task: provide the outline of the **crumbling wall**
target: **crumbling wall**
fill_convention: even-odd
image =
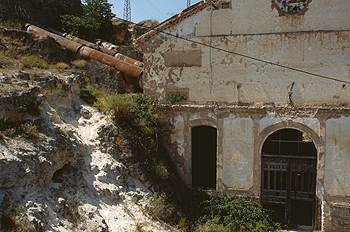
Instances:
[[[349,227],[350,189],[348,167],[350,161],[349,132],[350,117],[348,117],[349,108],[316,107],[305,108],[283,107],[251,107],[208,104],[204,105],[182,103],[175,107],[172,116],[174,128],[172,138],[174,159],[185,182],[191,186],[191,128],[205,125],[217,128],[217,178],[216,189],[228,193],[242,193],[260,196],[261,181],[261,154],[263,145],[267,137],[276,131],[287,128],[296,129],[306,133],[313,141],[317,150],[317,170],[316,187],[317,203],[320,207],[317,213],[316,223],[326,231],[348,231]]]
[[[302,105],[320,105],[324,104],[347,105],[350,95],[347,84],[332,81],[239,56],[180,39],[166,39],[164,40],[151,40],[146,44],[145,59],[144,89],[145,94],[160,98],[165,98],[167,89],[174,86],[180,89],[188,88],[188,101],[206,102],[211,101],[223,101],[244,104],[263,103]],[[350,31],[345,32],[325,32],[295,33],[243,36],[229,36],[194,38],[192,40],[206,44],[211,44],[215,47],[269,61],[282,65],[342,80],[349,81],[350,69],[348,65],[350,61]],[[195,57],[189,63],[185,59],[178,59],[185,54],[189,57]]]
[[[290,15],[282,14],[275,5],[275,0],[265,1],[256,1],[253,5],[249,2],[242,0],[229,1],[232,7],[227,8],[222,8],[220,2],[229,2],[222,0],[215,4],[216,7],[208,7],[201,11],[194,14],[177,24],[171,26],[164,31],[176,35],[183,37],[199,37],[211,35],[217,36],[226,35],[237,35],[279,33],[294,31],[294,32],[330,30],[338,31],[343,30],[350,30],[349,24],[350,16],[348,13],[350,10],[350,5],[348,0],[332,0],[331,2],[327,0],[310,0],[305,10],[295,15]],[[159,37],[164,38],[172,38],[168,35],[160,34]]]

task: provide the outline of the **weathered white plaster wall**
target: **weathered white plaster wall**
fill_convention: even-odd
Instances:
[[[266,128],[276,123],[277,123],[288,120],[293,120],[294,122],[298,122],[304,125],[305,125],[314,131],[315,133],[319,135],[319,131],[320,127],[319,120],[315,117],[311,115],[303,114],[305,115],[301,114],[304,112],[300,112],[300,115],[296,116],[291,116],[293,115],[288,116],[286,115],[282,116],[275,113],[269,113],[259,121],[259,130],[260,132],[264,130]]]
[[[232,9],[217,9],[209,7],[191,17],[184,20],[178,24],[166,31],[167,32],[181,36],[205,36],[209,35],[258,34],[307,31],[334,30],[349,30],[350,26],[348,22],[350,21],[350,5],[348,0],[312,0],[309,4],[306,11],[298,15],[280,15],[279,11],[274,6],[271,0],[264,1],[254,0],[232,0]],[[161,37],[168,37],[165,34]]]
[[[325,169],[325,177],[324,183],[325,191],[332,196],[350,196],[350,133],[350,117],[341,116],[340,118],[336,118],[328,119],[326,125],[326,146]]]
[[[180,39],[167,40],[151,42],[147,45],[152,47],[152,52],[145,52],[145,65],[144,88],[146,94],[161,98],[165,96],[165,89],[172,85],[181,88],[188,88],[190,101],[196,101],[200,102],[211,101],[241,102],[248,103],[270,103],[283,104],[288,103],[290,90],[292,89],[292,100],[295,105],[320,105],[326,103],[338,105],[345,104],[350,98],[350,92],[348,86],[338,82],[331,81],[244,58],[198,45],[193,45],[195,50],[202,49],[202,67],[166,67],[163,53],[169,49],[176,51],[182,51],[185,44],[191,43]],[[239,53],[248,55],[276,63],[343,80],[350,82],[350,32],[324,32],[320,33],[281,34],[246,36],[236,36],[194,39],[194,40]]]
[[[333,205],[342,204],[350,207],[348,196],[350,196],[350,119],[348,115],[350,99],[350,84],[328,80],[249,59],[170,36],[161,34],[145,42],[144,94],[161,99],[166,96],[167,91],[177,89],[188,93],[188,101],[173,116],[175,130],[172,139],[181,161],[179,165],[188,184],[190,184],[191,163],[190,126],[209,125],[218,128],[218,190],[243,192],[259,195],[261,179],[261,148],[268,135],[262,133],[271,129],[271,133],[284,127],[297,129],[303,128],[313,135],[318,152],[317,181],[317,196],[323,207],[318,214],[319,219],[322,213],[322,228],[326,231],[339,231],[345,227],[338,223],[348,222],[347,213],[347,208],[342,206],[344,210],[334,216],[335,211]],[[229,51],[250,56],[294,68],[350,82],[350,0],[312,0],[306,11],[298,15],[284,16],[272,5],[273,1],[243,0],[232,0],[232,9],[221,9],[215,10],[209,7],[168,28],[166,32]],[[187,54],[197,60],[190,65],[181,62],[181,56],[176,53]],[[219,105],[226,105],[230,105],[220,113]],[[171,59],[170,65],[166,65],[166,59]]]
[[[223,183],[228,189],[237,190],[243,190],[248,191],[253,185],[253,160],[254,155],[253,148],[253,134],[252,136],[253,128],[253,123],[251,118],[240,118],[239,116],[230,114],[227,118],[224,119],[223,136]]]
[[[177,151],[177,155],[181,157],[185,156],[184,155],[184,128],[185,122],[182,114],[174,116],[172,121],[173,127],[172,132],[171,143],[176,145]]]

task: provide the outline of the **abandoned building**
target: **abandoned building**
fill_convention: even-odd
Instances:
[[[138,39],[144,45],[144,77],[143,82],[144,94],[162,99],[174,93],[182,95],[185,99],[175,106],[172,115],[174,130],[172,138],[173,156],[187,186],[211,188],[227,193],[251,194],[259,197],[261,204],[282,220],[298,225],[306,225],[324,231],[350,231],[350,27],[350,0],[262,0],[258,1],[236,0],[216,0],[199,2],[165,21]]]

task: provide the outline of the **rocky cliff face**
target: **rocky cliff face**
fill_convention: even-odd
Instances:
[[[2,0],[0,3],[0,20],[16,19],[21,21],[26,22],[40,26],[47,25],[53,28],[57,29],[61,29],[60,15],[68,14],[77,15],[82,14],[81,1],[79,0],[25,0],[27,1],[19,0]]]
[[[130,171],[118,158],[132,155],[132,151],[125,145],[123,150],[112,154],[109,144],[120,133],[118,129],[112,122],[110,115],[104,115],[85,105],[78,95],[78,85],[84,77],[83,73],[67,71],[31,71],[21,72],[3,69],[0,81],[0,110],[1,129],[0,144],[0,212],[1,229],[11,228],[9,221],[29,220],[35,227],[36,231],[133,231],[141,228],[152,231],[167,231],[161,224],[150,219],[143,214],[143,210],[152,195],[147,182],[137,170]],[[13,134],[9,133],[8,129],[14,129]]]

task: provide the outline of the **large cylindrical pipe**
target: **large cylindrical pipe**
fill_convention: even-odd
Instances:
[[[128,63],[141,67],[143,67],[143,63],[139,61],[133,59],[120,53],[117,53],[113,56]]]
[[[70,40],[81,44],[84,45],[91,47],[97,47],[97,45],[91,42],[79,38],[68,34],[65,38],[69,39]]]
[[[83,45],[72,41],[57,35],[44,30],[38,27],[31,25],[27,25],[27,32],[40,36],[48,36],[52,38],[68,51],[73,52],[84,59],[89,60],[95,60],[110,66],[120,71],[125,75],[126,81],[136,87],[140,88],[139,82],[143,73],[143,69],[140,67],[126,62],[117,58],[96,50]]]
[[[103,47],[99,47],[99,48],[102,52],[107,54],[113,56],[118,52],[114,51],[113,51],[109,49]]]
[[[62,37],[53,33],[51,33],[38,27],[31,25],[27,26],[27,32],[40,36],[47,37],[48,36],[52,38],[57,42],[63,47],[69,51],[75,53],[76,55],[76,53],[80,47],[84,46],[80,44],[79,44],[64,38],[65,37]]]
[[[142,68],[135,65],[130,64],[126,62],[116,58],[108,55],[104,53],[88,47],[84,46],[80,48],[78,53],[82,58],[86,59],[90,59],[98,61],[113,67],[128,76],[128,82],[135,85],[135,86],[139,86],[139,81],[140,77],[143,73],[143,69]]]
[[[143,67],[143,62],[141,62],[137,60],[133,59],[118,52],[116,52],[113,56],[117,57],[117,58],[122,60],[128,63],[136,65],[140,67]],[[101,49],[108,49],[110,51],[114,51],[118,49],[118,46],[115,45],[111,43],[103,41],[99,41],[98,44],[101,50],[106,53],[109,54],[103,50]]]

